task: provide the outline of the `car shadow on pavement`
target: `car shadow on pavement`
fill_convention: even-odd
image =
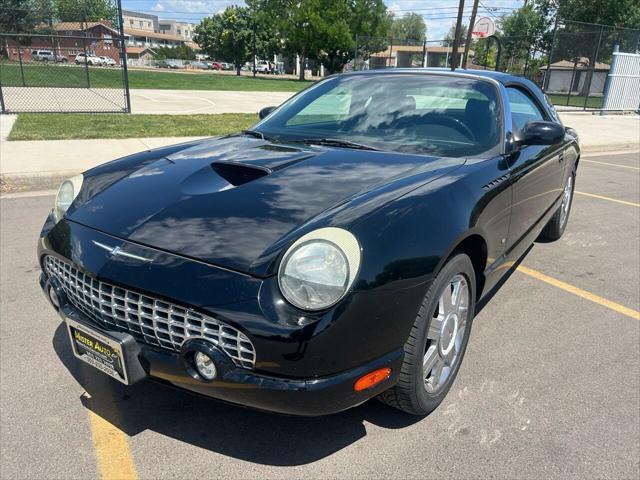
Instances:
[[[354,443],[366,435],[365,421],[386,429],[400,429],[420,421],[422,417],[408,415],[374,400],[344,412],[322,417],[296,417],[263,412],[219,402],[209,398],[199,396],[148,380],[126,387],[73,357],[65,324],[59,324],[53,339],[53,346],[58,357],[75,379],[86,391],[80,399],[84,406],[130,436],[149,430],[207,450],[254,463],[277,466],[303,465],[326,457]]]

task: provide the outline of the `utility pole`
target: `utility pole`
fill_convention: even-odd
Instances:
[[[458,51],[460,42],[462,21],[463,14],[464,8],[464,0],[460,0],[459,5],[456,26],[455,35],[453,45],[453,49],[451,57],[451,69],[453,72],[458,65]]]
[[[463,57],[463,68],[466,68],[468,57],[469,52],[472,39],[472,34],[475,23],[479,1],[480,0],[474,0],[471,18],[470,19],[465,46]]]

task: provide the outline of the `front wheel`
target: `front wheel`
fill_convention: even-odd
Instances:
[[[407,341],[404,346],[404,358],[397,384],[378,396],[385,403],[413,415],[426,415],[435,409],[446,396],[457,374],[465,352],[469,337],[475,309],[475,275],[472,263],[467,254],[457,254],[446,263],[432,283],[422,303]]]
[[[555,241],[561,238],[565,230],[571,209],[575,183],[575,168],[568,176],[565,182],[562,195],[562,201],[560,206],[551,218],[541,233],[539,238],[549,241]]]

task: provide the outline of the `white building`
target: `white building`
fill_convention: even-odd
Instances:
[[[193,38],[197,24],[185,22],[181,22],[169,19],[161,19],[158,24],[158,32],[169,35],[180,37],[186,41],[191,42]]]
[[[152,32],[158,32],[158,16],[144,13],[125,10],[122,10],[124,28],[130,29],[141,30]]]

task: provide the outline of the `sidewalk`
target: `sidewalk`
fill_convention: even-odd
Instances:
[[[578,133],[583,152],[588,153],[613,150],[640,149],[640,115],[606,115],[602,116],[585,112],[563,112],[559,114],[565,126],[573,127]]]
[[[123,139],[30,141],[0,141],[0,179],[5,183],[4,190],[13,189],[25,189],[54,188],[61,179],[74,175],[102,163],[133,153],[149,149],[190,140],[195,137]],[[566,113],[561,115],[564,123],[576,129],[580,135],[583,152],[588,153],[616,150],[640,150],[640,117],[636,115],[618,116],[602,116],[579,113]]]

